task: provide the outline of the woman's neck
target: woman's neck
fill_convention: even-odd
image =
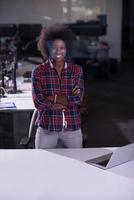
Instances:
[[[62,69],[64,67],[65,61],[64,60],[60,61],[56,61],[56,59],[54,62],[55,68],[60,69]]]

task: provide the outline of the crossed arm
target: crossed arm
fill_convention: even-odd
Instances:
[[[80,72],[76,74],[75,79],[75,85],[76,85],[73,89],[71,94],[69,96],[57,95],[56,96],[56,100],[54,104],[55,96],[56,95],[50,96],[44,96],[44,94],[42,92],[42,86],[40,80],[40,73],[39,75],[38,71],[34,70],[32,74],[32,95],[35,107],[40,110],[49,109],[63,109],[67,107],[71,107],[70,108],[80,104],[83,98],[84,92],[84,83],[82,70],[78,71]]]
[[[56,95],[56,99],[55,98],[55,96],[48,96],[47,99],[53,101],[54,101],[54,99],[57,100],[56,101],[53,106],[53,109],[62,109],[66,108],[68,104],[68,100],[66,96],[64,96],[58,95],[57,97]],[[73,96],[74,95],[76,95],[80,94],[80,88],[77,86],[75,86],[72,91]]]

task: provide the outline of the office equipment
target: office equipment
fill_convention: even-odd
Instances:
[[[17,64],[18,60],[17,51],[15,35],[14,37],[11,37],[11,36],[7,38],[3,36],[2,40],[0,37],[0,70],[2,82],[1,86],[4,88],[8,87],[7,86],[5,82],[5,78],[3,77],[7,76],[7,77],[12,79],[13,84],[12,93],[17,93],[18,91],[17,92],[16,76]],[[9,74],[10,71],[10,76]]]
[[[114,151],[110,153],[106,154],[102,156],[96,157],[98,158],[91,159],[84,161],[87,163],[103,169],[108,169],[122,164],[132,160],[134,159],[134,143],[131,144],[127,145],[126,145],[122,147],[118,148]]]
[[[42,28],[42,25],[37,23],[33,24],[35,23],[30,24],[26,23],[28,24],[19,24],[18,27],[18,33],[19,37],[23,38],[21,39],[26,38],[32,38],[32,39],[37,37],[37,35],[38,37]]]
[[[80,35],[97,36],[101,36],[106,34],[107,32],[107,16],[105,15],[97,15],[97,16],[96,20],[92,20],[86,21],[80,20],[75,23],[73,23],[67,24],[69,28],[73,30],[75,34]]]
[[[4,103],[0,102],[0,109],[11,108],[16,108],[16,106],[14,102],[6,102]]]
[[[15,24],[0,24],[0,37],[12,37],[16,35],[17,29],[17,25]]]

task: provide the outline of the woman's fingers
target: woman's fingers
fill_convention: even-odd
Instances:
[[[80,89],[76,89],[74,93],[74,95],[78,95],[80,93]]]
[[[72,89],[72,93],[75,95],[78,95],[80,92],[80,90],[78,86],[75,86],[73,90]]]
[[[59,109],[65,109],[67,107],[61,104],[56,103],[56,104],[53,105],[53,108],[54,110]]]

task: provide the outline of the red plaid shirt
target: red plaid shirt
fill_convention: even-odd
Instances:
[[[36,125],[44,128],[50,131],[59,131],[63,130],[63,128],[68,131],[69,130],[76,130],[80,128],[80,117],[79,106],[83,100],[84,90],[83,72],[81,67],[72,63],[71,61],[66,61],[61,73],[61,79],[60,79],[56,70],[53,64],[52,60],[47,60],[42,64],[40,65],[33,71],[32,76],[32,95],[35,106],[38,110],[38,116],[36,121]],[[68,104],[67,108],[63,110],[61,109],[54,110],[53,108],[53,104],[54,102],[44,97],[50,96],[52,95],[61,95],[66,96],[68,100]],[[80,94],[78,95],[73,95],[72,92],[73,88],[77,85],[80,89]],[[66,126],[64,126],[64,121],[66,122]]]

